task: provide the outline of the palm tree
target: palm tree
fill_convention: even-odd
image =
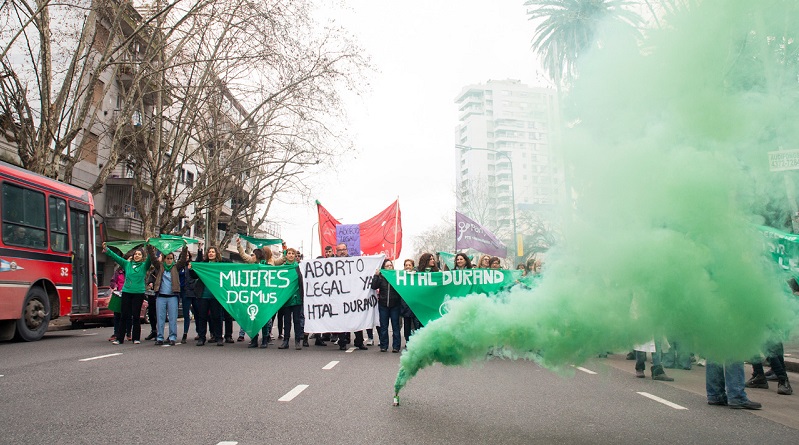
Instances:
[[[626,0],[527,0],[524,5],[534,7],[527,11],[530,20],[544,19],[536,28],[532,46],[542,59],[542,65],[558,88],[569,83],[577,74],[577,63],[579,56],[594,45],[601,45],[601,37],[598,32],[600,24],[607,21],[620,23],[634,38],[638,38],[643,20],[636,12],[626,8],[638,5],[638,2]]]

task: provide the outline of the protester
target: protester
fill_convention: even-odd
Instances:
[[[645,367],[647,352],[650,352],[652,356],[652,363],[651,372],[653,380],[664,381],[674,381],[674,379],[666,375],[666,374],[661,363],[661,350],[660,341],[655,340],[647,344],[636,346],[635,348],[636,360],[635,369],[637,378],[645,378]]]
[[[110,283],[110,287],[113,293],[121,292],[122,287],[123,288],[125,279],[124,268],[118,265],[115,265],[115,269]],[[119,330],[121,323],[121,312],[115,311],[113,317],[113,327],[114,329],[113,334],[107,341],[113,341],[125,334],[120,332]],[[127,334],[129,342],[131,340],[130,335],[130,329],[132,329],[132,321],[127,322],[128,329]],[[112,296],[109,298],[113,298],[113,294]]]
[[[338,333],[338,343],[340,350],[346,350],[351,337],[349,332],[344,333]],[[356,331],[355,336],[354,345],[360,350],[368,350],[368,347],[364,343],[363,331]],[[336,257],[349,257],[348,248],[345,243],[341,243],[336,246]]]
[[[156,279],[156,272],[154,267],[152,264],[148,270],[145,280],[145,297],[147,301],[147,313],[151,331],[145,339],[146,341],[153,340],[157,337],[157,332],[156,291],[153,287]]]
[[[295,350],[301,350],[304,342],[304,346],[308,346],[304,333],[303,293],[302,288],[302,281],[300,278],[300,285],[298,291],[287,300],[283,307],[284,311],[283,315],[284,319],[283,323],[284,327],[283,338],[283,342],[277,349],[288,349],[291,330],[293,321],[294,325],[295,339]],[[301,276],[297,259],[297,251],[293,247],[286,250],[286,259],[285,266],[293,266],[297,267],[298,277],[302,277]]]
[[[418,265],[417,270],[419,272],[439,272],[440,270],[436,264],[436,260],[434,255],[430,253],[425,253],[420,256]]]
[[[145,276],[151,263],[150,255],[146,257],[141,249],[136,249],[131,256],[130,260],[126,260],[107,248],[105,242],[102,245],[104,253],[124,269],[125,279],[122,291],[122,304],[119,334],[127,331],[128,320],[132,319],[133,324],[132,333],[132,338],[133,344],[140,344],[141,328],[139,315],[144,298],[145,282]],[[125,339],[120,336],[115,339],[112,343],[116,345],[123,344]]]
[[[400,314],[403,318],[403,331],[406,347],[410,337],[414,331],[421,328],[421,324],[413,312],[404,300],[400,298],[400,306],[401,304]],[[411,273],[415,273],[415,267],[414,260],[410,259],[405,259],[403,263],[403,268],[405,272]]]
[[[260,248],[253,249],[252,255],[248,255],[244,250],[239,239],[237,239],[237,249],[242,259],[245,263],[257,263],[268,265],[274,265],[274,261],[271,249],[267,246]],[[272,317],[268,323],[262,328],[260,336],[261,340],[260,347],[264,349],[268,347],[271,331],[273,324],[274,317]],[[248,348],[258,348],[259,334],[256,334],[249,343]],[[241,328],[239,335],[239,341],[244,340],[244,332]]]
[[[456,270],[471,269],[473,268],[471,261],[468,256],[464,253],[460,252],[455,255],[454,264]]]
[[[394,288],[378,270],[372,280],[371,288],[377,290],[378,294],[379,328],[378,332],[379,338],[379,346],[381,352],[386,352],[388,348],[388,325],[390,320],[392,329],[392,353],[398,353],[401,347],[400,324],[400,313],[401,309],[400,296]],[[385,259],[381,269],[390,270],[394,269],[392,259]]]
[[[187,265],[188,249],[185,245],[177,262],[173,252],[162,255],[163,261],[156,258],[153,264],[155,271],[155,282],[151,285],[151,289],[156,290],[156,299],[157,335],[155,345],[164,345],[164,327],[167,317],[169,321],[169,335],[167,341],[170,346],[175,346],[177,338],[177,323],[178,301],[181,290],[179,276],[179,270]]]
[[[197,315],[196,298],[195,290],[197,279],[192,277],[190,271],[190,256],[187,256],[186,266],[180,270],[181,278],[181,296],[182,302],[184,323],[183,328],[183,334],[181,340],[181,344],[185,344],[187,341],[188,332],[191,321],[191,313],[194,313],[195,319],[195,328]]]
[[[485,254],[480,257],[480,259],[477,268],[484,269],[488,269],[490,268],[490,264],[491,256]]]
[[[745,374],[744,367],[742,362],[733,362],[725,364],[721,364],[708,361],[706,364],[706,384],[707,402],[709,405],[728,406],[733,409],[743,409],[758,410],[763,407],[760,403],[749,400],[745,391]]]
[[[196,328],[198,335],[197,346],[205,346],[207,329],[210,330],[210,336],[209,343],[215,343],[219,346],[224,346],[222,335],[222,307],[205,284],[191,268],[191,264],[189,264],[190,273],[192,277],[198,280],[195,286],[196,304],[197,308],[196,321]],[[199,249],[195,262],[211,262],[213,263],[224,262],[216,247],[211,246],[207,248],[207,253],[203,259],[203,248]]]
[[[492,269],[502,269],[501,259],[495,256],[490,258],[489,263],[489,268]]]

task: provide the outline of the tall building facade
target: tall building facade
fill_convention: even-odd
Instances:
[[[552,142],[557,138],[554,129],[559,118],[556,92],[552,89],[527,86],[517,80],[489,80],[487,83],[465,86],[455,99],[458,109],[458,124],[455,132],[457,208],[497,234],[512,245],[514,222],[514,204],[518,213],[522,211],[547,212],[565,197],[563,166],[553,152]]]

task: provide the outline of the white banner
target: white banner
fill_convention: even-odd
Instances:
[[[305,333],[350,332],[371,328],[377,325],[379,321],[376,296],[371,289],[371,282],[375,273],[382,265],[386,255],[370,256],[322,258],[300,262],[300,270],[304,295]]]

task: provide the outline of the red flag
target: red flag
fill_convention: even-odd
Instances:
[[[346,243],[350,250],[350,256],[384,254],[388,258],[394,260],[399,256],[402,246],[401,214],[398,199],[394,203],[374,217],[360,224],[346,225],[339,222],[317,201],[319,224],[319,238],[323,249],[326,245],[334,246],[341,242]]]

